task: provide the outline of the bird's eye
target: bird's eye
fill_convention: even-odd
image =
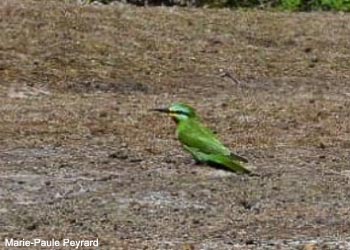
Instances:
[[[173,114],[183,115],[188,116],[189,115],[188,112],[186,112],[182,110],[170,110],[170,113]]]

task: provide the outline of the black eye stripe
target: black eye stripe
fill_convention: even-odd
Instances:
[[[188,117],[188,113],[184,111],[180,110],[174,110],[176,111],[171,111],[171,113],[182,114],[183,115],[187,115]]]
[[[179,111],[179,114],[188,115],[188,113],[183,111]]]

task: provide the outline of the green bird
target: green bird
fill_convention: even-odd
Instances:
[[[243,167],[242,162],[247,162],[246,159],[233,153],[219,141],[212,131],[203,125],[200,120],[194,109],[188,105],[181,103],[176,103],[167,108],[160,108],[152,109],[152,111],[164,112],[170,115],[177,125],[176,136],[181,143],[185,150],[191,154],[197,163],[205,163],[211,166],[239,173],[250,174],[250,170]]]

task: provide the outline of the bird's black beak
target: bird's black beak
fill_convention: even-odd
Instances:
[[[157,108],[153,109],[150,109],[150,111],[155,111],[165,113],[170,113],[169,109],[165,108]]]

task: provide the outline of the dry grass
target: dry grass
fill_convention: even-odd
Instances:
[[[350,114],[349,110],[350,46],[350,16],[346,14],[318,13],[283,13],[175,8],[138,8],[130,6],[82,6],[55,1],[7,0],[0,2],[0,88],[1,188],[0,225],[2,238],[13,237],[100,237],[104,249],[139,249],[143,247],[177,249],[188,247],[215,249],[247,249],[256,249],[272,243],[293,249],[292,243],[282,239],[299,239],[301,245],[308,240],[328,237],[332,242],[348,236],[349,194]],[[189,157],[182,152],[173,135],[174,126],[168,118],[147,112],[148,108],[166,105],[175,101],[185,101],[195,106],[207,124],[216,130],[223,141],[247,157],[261,177],[243,178],[207,168],[191,166]],[[230,74],[239,80],[238,84],[225,76]]]

